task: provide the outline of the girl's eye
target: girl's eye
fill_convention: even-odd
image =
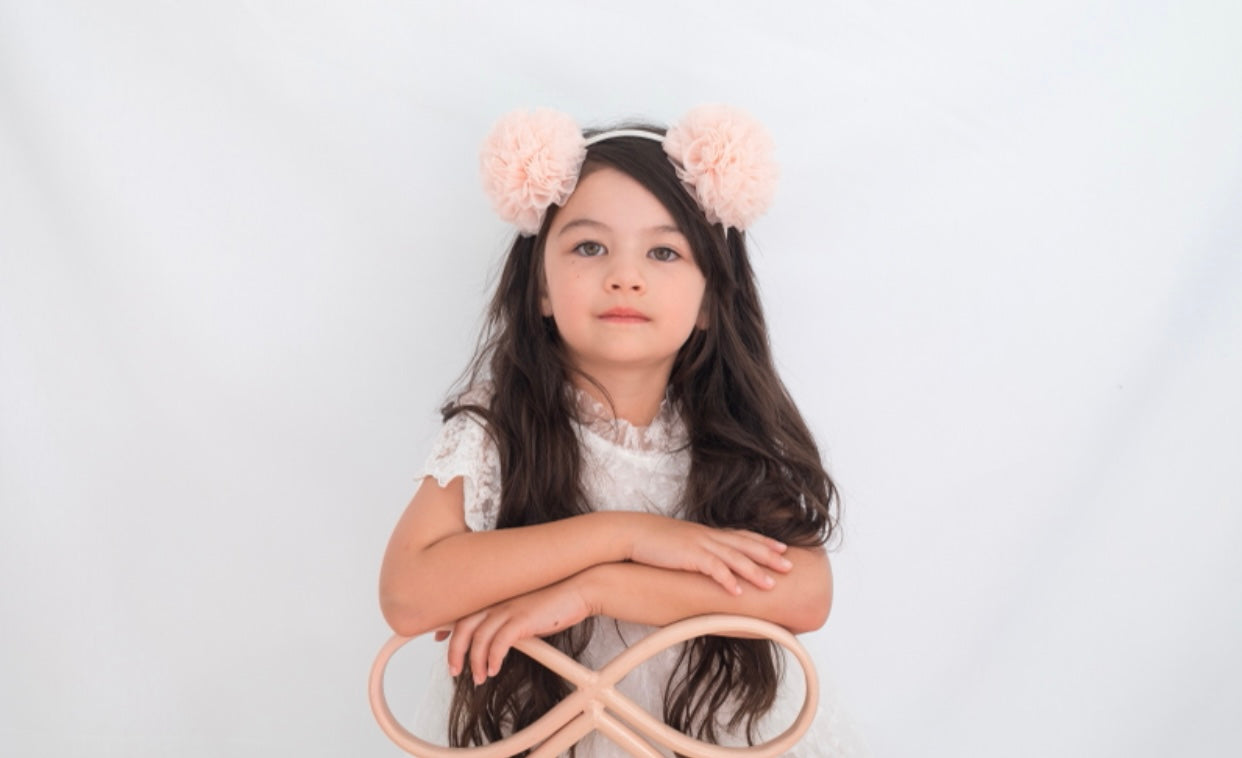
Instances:
[[[660,247],[650,250],[648,255],[654,259],[661,262],[670,262],[676,260],[681,257],[676,251],[665,247]]]
[[[576,245],[573,249],[574,252],[585,257],[596,257],[604,254],[606,251],[603,245],[599,243],[587,241]]]

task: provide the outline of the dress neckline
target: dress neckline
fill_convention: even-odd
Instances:
[[[649,425],[641,426],[612,415],[611,409],[584,390],[570,384],[570,390],[577,416],[576,421],[579,427],[610,443],[628,450],[643,452],[665,452],[684,446],[686,441],[686,432],[677,404],[667,395],[662,399],[655,417]]]

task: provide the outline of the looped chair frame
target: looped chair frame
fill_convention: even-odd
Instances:
[[[393,716],[384,694],[384,676],[390,658],[412,638],[395,635],[382,647],[370,671],[369,692],[371,708],[381,728],[401,748],[417,758],[507,758],[531,749],[530,758],[555,758],[592,732],[597,730],[637,758],[663,758],[653,743],[691,758],[766,758],[780,755],[795,745],[811,725],[818,702],[818,680],[810,655],[789,631],[771,622],[737,615],[715,614],[686,619],[661,628],[624,651],[601,669],[594,672],[537,637],[520,641],[515,647],[577,687],[574,691],[531,725],[499,741],[480,747],[452,748],[430,744],[407,731]],[[805,678],[805,697],[799,715],[785,731],[768,742],[745,748],[716,746],[692,738],[669,727],[616,690],[614,685],[639,664],[675,644],[704,635],[741,635],[766,638],[787,649],[799,663]]]

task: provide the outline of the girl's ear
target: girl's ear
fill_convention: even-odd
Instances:
[[[541,315],[545,317],[551,317],[553,314],[552,307],[549,298],[545,291],[540,297],[540,305]]]
[[[701,306],[701,308],[695,323],[696,328],[703,330],[707,330],[709,325],[709,318],[706,303]]]

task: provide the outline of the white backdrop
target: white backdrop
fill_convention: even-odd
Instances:
[[[476,148],[494,119],[509,108],[553,105],[590,124],[636,115],[670,122],[695,103],[724,101],[749,109],[773,131],[784,173],[774,210],[753,229],[757,263],[782,373],[813,427],[845,495],[845,542],[834,558],[837,602],[827,627],[805,639],[882,756],[1232,756],[1242,749],[1242,560],[1235,546],[1242,534],[1242,10],[1228,0],[1135,1],[750,3],[422,3],[403,1],[112,3],[3,1],[0,16],[0,754],[15,756],[397,755],[372,722],[363,691],[370,658],[387,635],[375,595],[379,559],[436,427],[435,408],[468,357],[490,282],[510,231],[491,214],[476,181]]]

